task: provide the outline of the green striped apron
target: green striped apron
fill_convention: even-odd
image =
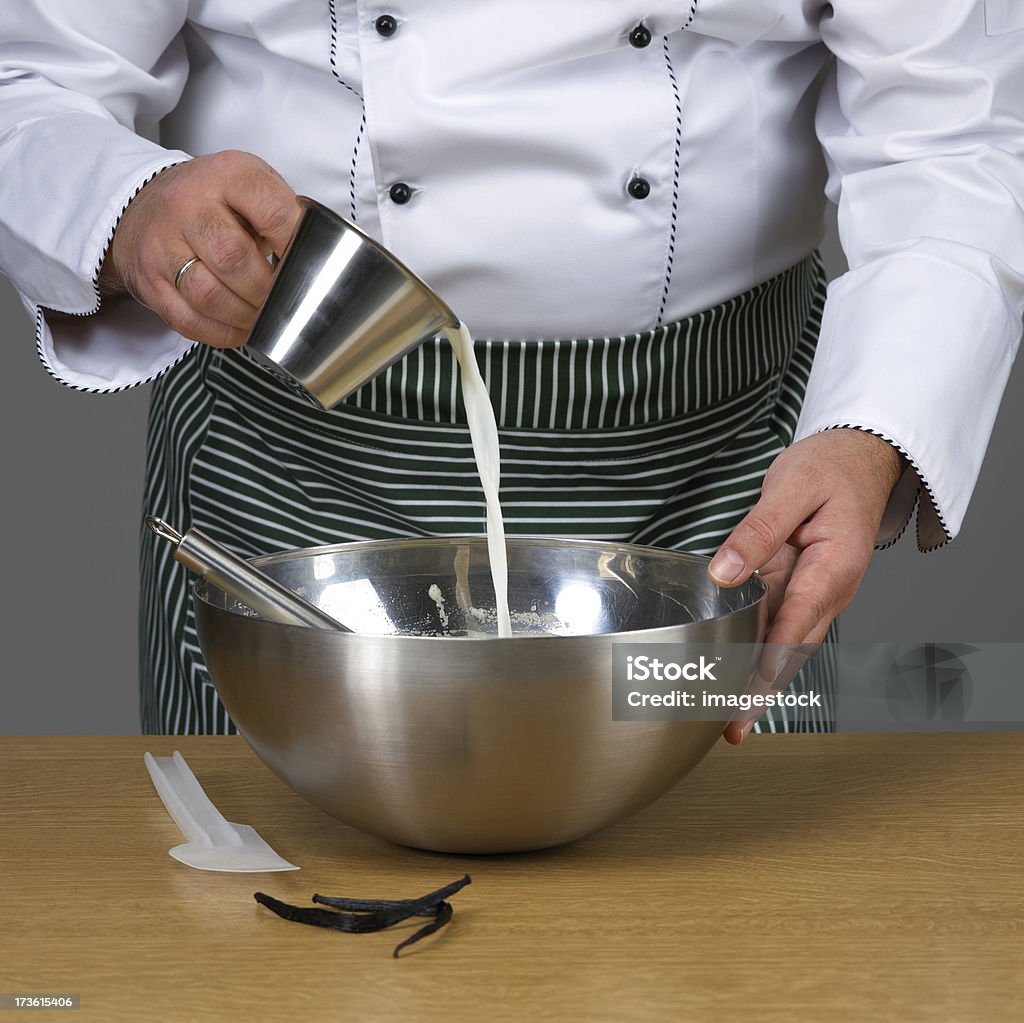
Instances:
[[[783,273],[712,310],[637,335],[547,341],[476,340],[475,350],[498,417],[502,462],[502,505],[508,533],[607,539],[711,554],[756,500],[766,468],[793,436],[819,329],[826,278],[814,254]],[[155,384],[151,406],[145,510],[185,529],[196,524],[246,557],[283,549],[357,540],[483,532],[484,507],[457,382],[456,361],[446,340],[436,339],[421,346],[330,411],[319,409],[239,351],[199,347]],[[195,632],[187,571],[174,560],[170,546],[142,530],[141,723],[146,733],[222,733],[234,730],[206,671]],[[759,730],[828,730],[831,713],[775,710],[756,725]],[[805,669],[802,684],[822,692],[826,659],[819,656]]]

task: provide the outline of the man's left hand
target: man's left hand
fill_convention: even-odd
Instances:
[[[741,585],[758,569],[767,583],[769,620],[759,672],[767,689],[783,688],[794,672],[780,650],[820,645],[833,619],[850,603],[869,565],[885,506],[905,464],[898,450],[875,435],[849,427],[820,432],[791,445],[776,458],[765,476],[759,501],[729,535],[708,567],[712,579],[721,586]],[[737,745],[751,729],[757,712],[731,721],[723,733],[727,741]]]

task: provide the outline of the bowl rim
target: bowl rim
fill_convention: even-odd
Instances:
[[[257,568],[325,554],[382,548],[397,549],[434,545],[442,547],[470,544],[486,547],[486,534],[467,534],[354,541],[287,549],[246,559]],[[533,633],[502,637],[488,634],[487,642],[510,643],[519,641],[564,643],[570,640],[592,640],[597,637],[620,642],[645,641],[663,634],[674,633],[683,626],[708,621],[726,621],[738,615],[749,613],[767,598],[768,586],[758,570],[743,585],[755,584],[759,592],[753,599],[742,607],[711,619],[647,629],[580,635],[537,634]],[[506,537],[506,546],[546,546],[573,547],[582,550],[598,549],[621,554],[640,553],[705,565],[710,564],[711,556],[627,542],[569,538],[541,535],[518,534]],[[223,593],[216,585],[203,578],[197,578],[192,585],[193,598],[213,614],[224,614],[256,626],[270,626],[276,629],[306,630],[308,626],[279,623],[243,614],[215,603],[205,594],[208,589]],[[344,641],[366,640],[454,642],[465,643],[465,637],[347,632],[324,632]]]

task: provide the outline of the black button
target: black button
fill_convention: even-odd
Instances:
[[[634,176],[629,182],[627,188],[628,194],[635,199],[641,200],[646,198],[650,195],[651,187],[649,181],[641,176]]]
[[[401,205],[408,203],[412,196],[412,190],[409,185],[403,182],[397,182],[390,187],[389,192],[389,196],[394,203]]]
[[[381,15],[374,21],[375,28],[379,35],[386,38],[391,36],[396,32],[398,25],[397,21],[392,15]]]
[[[628,38],[631,45],[636,48],[645,48],[652,42],[652,34],[648,28],[641,23],[636,26],[630,33]]]

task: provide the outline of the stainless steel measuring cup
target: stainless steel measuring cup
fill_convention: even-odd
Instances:
[[[331,210],[306,196],[298,197],[304,211],[293,236],[278,265],[274,281],[245,347],[255,358],[295,381],[324,408],[332,407],[420,343],[460,321],[445,303],[419,278],[376,241]]]

